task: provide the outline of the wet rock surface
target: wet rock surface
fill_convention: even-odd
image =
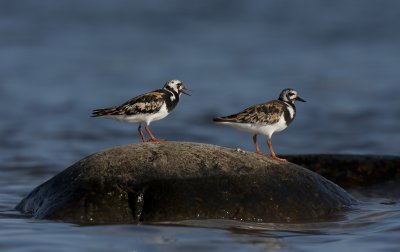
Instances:
[[[212,219],[221,218],[248,221],[279,222],[300,221],[315,221],[329,218],[337,212],[350,206],[356,202],[353,197],[340,187],[312,171],[291,163],[283,163],[254,153],[237,151],[232,149],[206,144],[177,142],[124,145],[98,152],[81,160],[36,188],[18,204],[17,209],[36,218],[43,219],[52,219],[81,224],[144,223],[193,219]]]

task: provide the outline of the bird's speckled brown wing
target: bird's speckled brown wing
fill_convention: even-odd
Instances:
[[[236,114],[224,117],[216,118],[213,121],[220,122],[249,123],[272,124],[277,123],[281,117],[284,112],[285,105],[283,102],[276,100],[265,103],[253,106],[246,109]]]
[[[132,99],[119,106],[111,107],[112,108],[97,109],[93,111],[92,116],[96,117],[96,116],[119,115],[125,115],[129,116],[130,115],[141,114],[154,113],[160,110],[165,102],[165,98],[166,94],[163,90],[158,90],[143,94]]]

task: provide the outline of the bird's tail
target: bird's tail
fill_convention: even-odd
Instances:
[[[96,109],[92,111],[91,117],[99,117],[111,115],[115,115],[116,111],[115,108],[103,108],[101,109]]]
[[[216,117],[218,118],[213,118],[213,121],[216,122],[221,122],[224,120],[220,117]]]
[[[217,123],[229,122],[233,122],[231,121],[233,120],[228,117],[216,117],[218,118],[213,118],[213,121]]]

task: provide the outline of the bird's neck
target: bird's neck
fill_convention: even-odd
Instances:
[[[281,97],[277,100],[279,100],[283,102],[289,106],[293,107],[295,109],[294,101],[291,100],[283,99]]]
[[[169,111],[170,111],[175,108],[179,100],[180,94],[179,94],[175,91],[171,89],[165,88],[164,89],[168,95],[168,99],[166,100],[167,106],[168,109],[169,107]]]
[[[178,99],[179,99],[179,95],[180,96],[175,90],[168,87],[164,88],[165,92],[166,91],[175,98]]]
[[[296,109],[295,105],[293,101],[288,101],[280,100],[285,103],[286,106],[287,104],[287,107],[289,114],[291,120],[293,120],[296,114]],[[293,111],[290,111],[291,110]]]

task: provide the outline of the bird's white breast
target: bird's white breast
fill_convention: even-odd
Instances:
[[[224,122],[217,122],[220,124],[228,125],[238,129],[241,130],[253,133],[254,134],[260,134],[268,136],[270,138],[274,132],[278,132],[283,130],[287,127],[283,114],[282,115],[277,123],[273,124],[265,124],[253,123],[255,124],[249,123],[244,123]]]
[[[154,113],[144,113],[125,116],[127,115],[119,115],[107,116],[110,118],[130,123],[143,123],[149,126],[152,121],[156,121],[162,119],[168,115],[169,114],[165,103],[164,103],[160,109],[160,110]]]

